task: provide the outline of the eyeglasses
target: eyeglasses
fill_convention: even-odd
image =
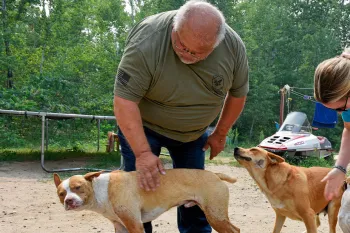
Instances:
[[[186,52],[187,53],[190,55],[191,55],[191,57],[197,60],[201,60],[202,59],[198,57],[192,52],[187,48],[181,44],[181,41],[180,43],[182,47],[181,49],[179,46],[177,46],[176,42],[178,41],[174,40],[174,45],[176,48],[177,49],[178,49],[180,53]]]
[[[191,56],[193,58],[197,60],[195,61],[203,60],[203,58],[201,58],[195,55],[195,53],[190,51],[187,47],[183,45],[179,38],[179,36],[177,32],[178,31],[173,30],[173,31],[175,34],[177,39],[174,39],[173,43],[176,49],[180,51],[179,52],[183,54],[183,52],[185,52]],[[181,47],[180,48],[177,44],[178,41]]]
[[[345,105],[343,107],[334,109],[332,108],[328,108],[334,110],[338,112],[343,112],[349,110],[345,107],[347,107],[347,104],[349,96],[348,94],[346,97]]]
[[[348,96],[347,94],[345,104],[342,108],[336,108],[335,110],[338,112],[342,112],[347,111],[347,107],[346,109],[348,98],[349,98],[349,94]]]

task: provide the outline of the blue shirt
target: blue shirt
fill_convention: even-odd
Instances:
[[[350,109],[349,109],[346,111],[342,112],[342,118],[344,122],[350,122]]]

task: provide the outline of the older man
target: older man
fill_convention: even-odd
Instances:
[[[125,51],[119,65],[115,85],[114,110],[120,129],[118,133],[126,171],[138,170],[139,186],[148,191],[154,190],[159,184],[159,176],[165,172],[162,163],[158,157],[162,147],[167,148],[173,161],[173,168],[187,168],[204,169],[205,152],[210,146],[210,159],[214,158],[217,154],[223,150],[227,133],[239,116],[243,108],[248,90],[248,64],[244,44],[238,35],[227,25],[221,12],[212,5],[204,1],[196,1],[192,0],[183,5],[179,10],[162,13],[148,17],[133,27],[127,39]],[[211,228],[199,206],[189,208],[179,207],[178,212],[178,225],[180,232],[192,233],[211,232]],[[222,111],[215,129],[211,135],[206,135],[206,129]],[[151,224],[145,224],[146,233],[152,231]]]

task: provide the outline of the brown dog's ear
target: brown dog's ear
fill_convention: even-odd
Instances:
[[[275,163],[280,163],[285,162],[285,159],[277,155],[270,152],[266,152],[268,153],[268,155],[274,164]]]
[[[102,174],[104,171],[99,171],[97,172],[91,172],[84,175],[84,178],[89,181],[90,181],[94,180],[92,179],[95,178]]]
[[[54,182],[56,186],[56,188],[60,185],[62,181],[61,180],[58,174],[56,173],[53,174],[54,180]]]

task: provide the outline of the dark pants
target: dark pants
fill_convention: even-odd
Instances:
[[[202,149],[206,142],[208,137],[206,133],[196,140],[194,141],[185,143],[168,138],[161,135],[147,128],[144,128],[147,139],[152,151],[155,155],[159,156],[161,151],[161,147],[167,148],[173,161],[173,168],[183,168],[204,169],[205,154]],[[203,211],[197,206],[186,208],[184,206],[180,206],[177,211],[178,215],[178,228],[181,233],[210,233],[212,230],[204,215]],[[121,148],[121,152],[124,159],[125,171],[135,171],[135,157],[126,139],[119,129],[118,134]],[[147,233],[152,233],[152,228],[151,221],[147,223],[144,223],[145,231]]]

